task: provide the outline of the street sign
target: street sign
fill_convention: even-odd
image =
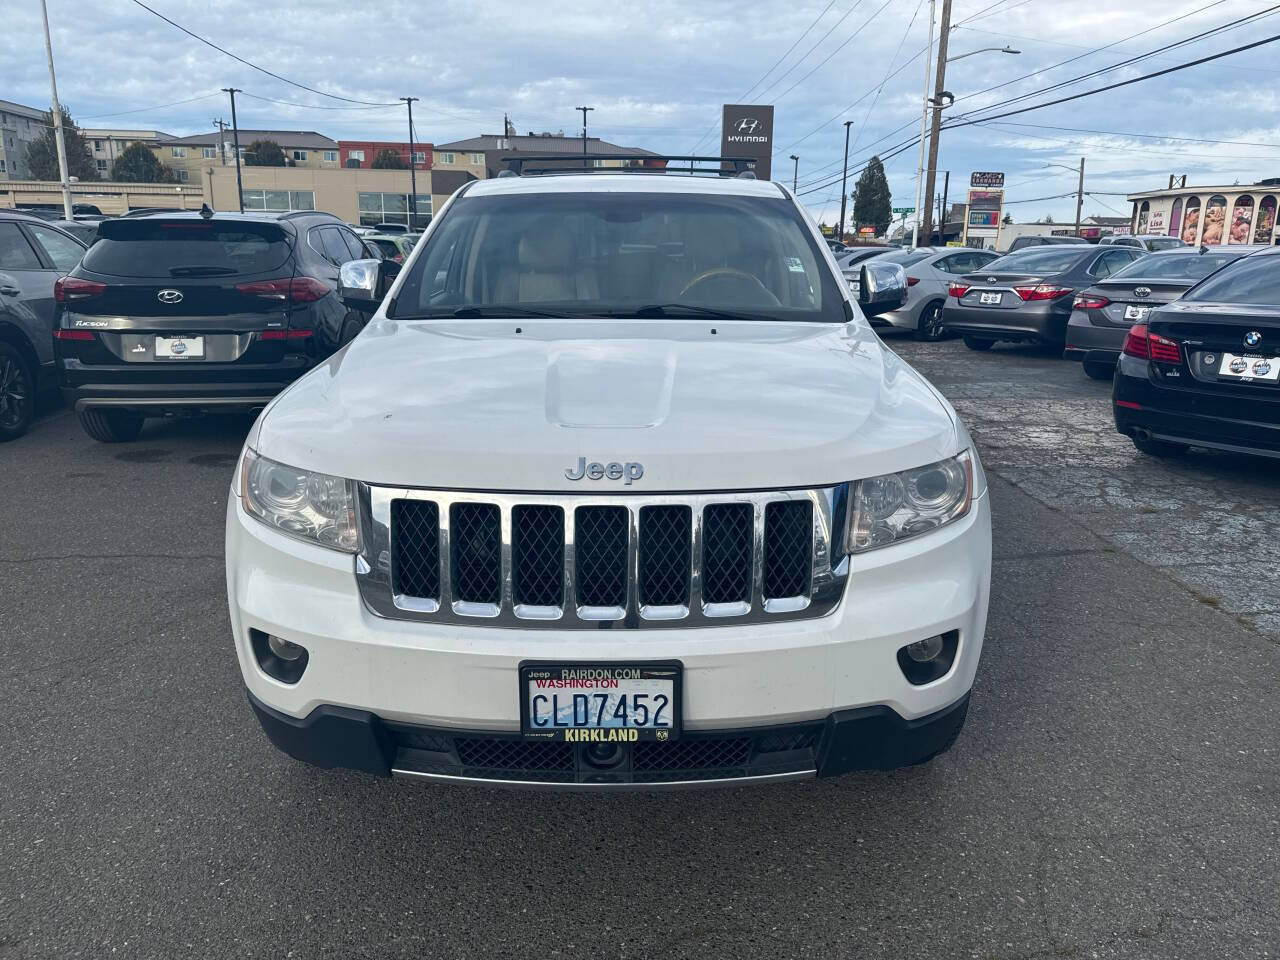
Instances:
[[[979,171],[971,173],[971,187],[980,187],[1003,188],[1004,184],[1004,172]]]
[[[891,209],[894,214],[906,215],[914,213],[916,209],[915,207],[896,207]]]

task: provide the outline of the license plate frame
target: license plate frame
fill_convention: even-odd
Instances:
[[[1262,382],[1275,383],[1280,382],[1280,357],[1266,356],[1259,354],[1237,354],[1224,352],[1217,371],[1218,377],[1231,382]],[[1236,361],[1242,361],[1245,367],[1238,372],[1231,368]],[[1266,365],[1264,372],[1257,372],[1260,363]]]
[[[680,738],[682,730],[683,702],[683,664],[678,661],[578,662],[573,661],[524,661],[517,666],[522,735],[527,739],[581,743],[669,742]],[[601,705],[596,698],[613,688],[558,686],[546,690],[545,696],[570,698],[567,704],[559,704],[553,700],[553,706],[569,707],[577,720],[579,703],[571,698],[586,696],[589,715],[586,724],[556,725],[534,725],[533,701],[537,694],[531,689],[537,680],[566,682],[575,680],[586,682],[613,680],[625,685],[618,688],[625,693],[661,694],[669,689],[669,702],[660,709],[669,724],[662,726],[609,725],[589,722],[600,719],[600,712],[618,708],[616,699]],[[648,690],[636,688],[640,683],[669,684],[669,688],[656,686]],[[537,705],[540,712],[550,708],[545,702]],[[612,722],[616,717],[611,713],[603,719]]]
[[[979,292],[979,305],[986,306],[997,306],[1001,304],[1002,300],[1002,292]]]
[[[157,359],[176,360],[204,359],[205,354],[205,344],[203,336],[180,336],[170,337],[157,335],[155,339],[154,354]]]
[[[1125,308],[1123,319],[1127,321],[1142,321],[1146,319],[1152,308],[1148,306],[1144,306],[1129,304]]]

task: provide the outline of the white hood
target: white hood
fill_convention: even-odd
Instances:
[[[925,464],[953,455],[969,442],[950,409],[928,384],[865,328],[854,324],[784,324],[687,320],[460,320],[400,321],[378,319],[348,347],[290,387],[262,415],[249,441],[263,456],[295,466],[378,484],[496,491],[657,492],[822,486]],[[582,457],[588,463],[640,464],[644,473],[629,486],[625,479],[568,479]]]

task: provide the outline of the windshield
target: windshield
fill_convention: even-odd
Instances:
[[[705,315],[709,309],[762,319],[844,322],[843,299],[821,251],[794,205],[784,198],[662,193],[549,192],[458,198],[425,241],[426,248],[414,261],[388,314],[398,318],[454,315],[455,311],[501,315],[503,308],[556,316],[627,316],[646,306],[662,315]]]
[[[99,241],[90,248],[82,262],[84,269],[103,275],[145,278],[167,278],[199,274],[224,276],[261,273],[282,266],[289,256],[290,248],[284,231],[274,224],[239,221],[208,221],[191,219],[171,221],[124,218],[100,223],[98,230]]]
[[[1276,256],[1271,255],[1244,257],[1201,283],[1184,296],[1184,300],[1275,306],[1280,303],[1280,272],[1277,268]]]
[[[1144,257],[1122,268],[1110,276],[1110,280],[1133,278],[1153,280],[1161,279],[1178,280],[1199,280],[1239,257],[1238,253],[1222,253],[1188,254]]]
[[[1016,273],[1021,272],[1047,274],[1062,272],[1074,266],[1087,253],[1074,245],[1057,244],[1025,249],[994,260],[984,266],[982,270],[994,273]]]
[[[932,255],[934,251],[930,249],[901,249],[885,253],[877,258],[883,261],[900,264],[905,268],[921,261]]]
[[[1156,251],[1178,248],[1186,246],[1178,238],[1157,238],[1148,240],[1147,239],[1146,244],[1149,250]]]

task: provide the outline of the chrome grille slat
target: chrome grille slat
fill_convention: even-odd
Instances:
[[[800,490],[581,496],[553,494],[482,493],[382,487],[358,484],[361,544],[355,567],[362,598],[371,612],[385,618],[520,628],[677,628],[816,617],[829,612],[840,599],[848,573],[848,560],[831,538],[841,487]],[[434,559],[438,567],[434,582],[421,570]],[[438,528],[434,537],[426,531],[433,509]],[[786,536],[772,547],[769,538]]]

